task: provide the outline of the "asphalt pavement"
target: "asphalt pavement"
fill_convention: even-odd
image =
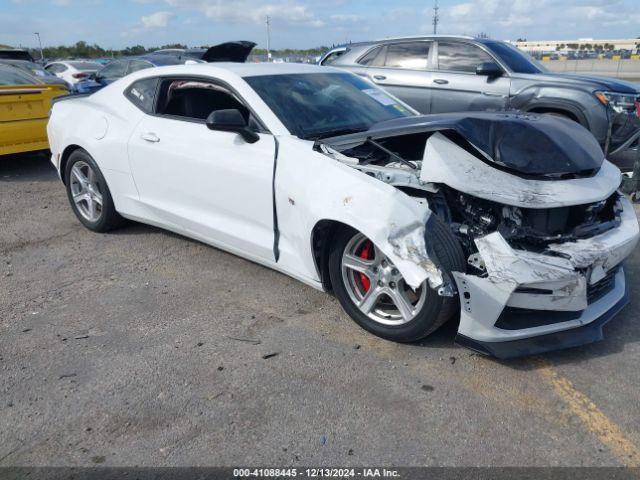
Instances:
[[[120,466],[183,465],[358,466],[603,466],[640,466],[640,301],[640,254],[636,251],[626,264],[632,303],[606,327],[604,342],[533,358],[499,362],[453,345],[456,324],[450,323],[419,345],[399,345],[374,337],[353,324],[332,296],[315,290],[281,274],[203,244],[151,227],[133,223],[115,233],[97,234],[84,229],[71,212],[62,183],[44,155],[25,155],[0,159],[0,465]]]

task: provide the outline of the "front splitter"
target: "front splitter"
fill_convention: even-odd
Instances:
[[[460,334],[456,335],[455,342],[459,345],[483,354],[493,356],[499,359],[508,359],[532,355],[574,347],[580,346],[599,341],[603,339],[603,326],[621,311],[629,302],[628,287],[625,287],[624,296],[605,313],[590,323],[563,331],[510,341],[498,342],[481,342]]]

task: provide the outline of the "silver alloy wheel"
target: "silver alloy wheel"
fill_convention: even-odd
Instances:
[[[95,222],[99,220],[102,214],[103,198],[98,182],[97,175],[89,164],[83,161],[78,161],[73,166],[70,173],[70,186],[72,197],[77,209],[84,218],[91,222]]]
[[[415,318],[424,305],[427,291],[424,284],[415,291],[407,285],[402,276],[393,264],[371,241],[361,234],[357,234],[347,243],[342,256],[341,267],[343,283],[350,298],[363,313],[373,320],[385,325],[396,326],[406,324]]]

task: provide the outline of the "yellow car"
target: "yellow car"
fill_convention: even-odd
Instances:
[[[39,83],[37,79],[13,67],[0,65],[0,155],[19,153],[40,150],[44,150],[49,148],[46,130],[47,123],[52,101],[56,97],[68,94],[68,90],[64,85]]]

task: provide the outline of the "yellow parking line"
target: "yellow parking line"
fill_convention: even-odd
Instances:
[[[534,361],[538,367],[537,371],[546,382],[551,385],[558,396],[568,407],[572,413],[580,419],[590,432],[598,438],[600,442],[607,446],[613,455],[624,465],[628,467],[640,467],[640,448],[631,441],[618,425],[608,418],[595,404],[590,398],[575,388],[571,382],[557,371],[550,362],[539,358]]]

